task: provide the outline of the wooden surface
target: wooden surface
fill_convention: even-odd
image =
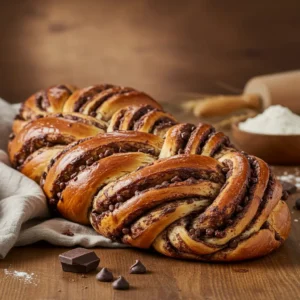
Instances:
[[[81,274],[63,273],[57,256],[67,249],[61,248],[56,248],[46,245],[33,246],[13,249],[6,258],[0,262],[0,299],[73,299],[141,299],[145,300],[152,299],[223,299],[242,300],[279,299],[299,299],[300,284],[300,211],[292,210],[292,229],[290,237],[280,249],[266,257],[248,262],[225,264],[214,264],[174,260],[154,253],[132,249],[95,249],[97,255],[101,258],[100,267],[109,267],[115,275],[123,274],[133,287],[127,291],[114,291],[109,283],[100,283],[95,280],[95,273],[87,274],[87,278],[82,278]],[[22,271],[35,274],[32,284],[27,284],[21,280],[4,274],[4,269]],[[150,272],[144,275],[129,275],[128,270],[130,265],[134,263],[136,259],[140,259],[147,267]],[[277,174],[287,170],[291,173],[295,172],[293,168],[283,168],[276,168]],[[300,193],[291,196],[288,202],[291,210],[295,199]],[[294,222],[297,218],[299,222]]]
[[[248,262],[225,264],[214,264],[174,260],[154,253],[132,249],[95,249],[96,252],[101,259],[100,267],[109,267],[116,275],[123,274],[133,287],[128,291],[114,291],[109,283],[100,283],[95,280],[95,273],[89,274],[83,279],[80,274],[63,273],[57,256],[67,249],[44,245],[40,245],[13,249],[5,259],[0,262],[0,299],[10,300],[19,299],[89,299],[141,299],[145,300],[152,299],[216,299],[249,300],[272,299],[299,299],[300,291],[300,212],[292,208],[296,198],[300,196],[300,191],[296,194],[292,195],[288,201],[292,214],[292,230],[289,238],[279,250],[266,257]],[[9,271],[23,271],[35,274],[33,284],[27,284],[21,280],[5,275],[5,268]],[[151,272],[145,275],[128,275],[128,268],[139,258]],[[180,107],[169,103],[166,108],[183,121],[197,121],[192,117],[181,112]],[[300,167],[278,167],[274,168],[276,175],[281,175],[286,172],[300,176]]]
[[[155,1],[138,0],[125,1],[33,0],[0,1],[0,96],[12,102],[21,101],[36,90],[56,83],[67,82],[81,86],[105,82],[132,86],[145,91],[167,104],[165,109],[172,110],[181,121],[191,121],[193,117],[185,115],[179,107],[174,106],[178,101],[177,94],[183,92],[220,93],[240,91],[247,80],[254,75],[300,68],[300,37],[299,1],[237,1],[198,0],[188,1]],[[0,299],[144,299],[299,299],[300,291],[300,212],[292,210],[292,229],[290,237],[283,247],[265,258],[236,264],[214,264],[180,261],[169,259],[153,253],[130,249],[122,250],[100,249],[95,250],[101,258],[101,265],[112,269],[115,275],[123,274],[133,286],[129,291],[114,291],[109,284],[96,282],[93,273],[84,278],[79,275],[62,272],[57,255],[67,249],[43,245],[13,249],[6,258],[0,262]],[[145,275],[128,275],[128,268],[139,257],[151,272]],[[27,284],[21,280],[4,274],[4,270],[34,272],[33,284]],[[274,169],[279,175],[284,172],[295,173],[295,167]],[[287,200],[291,210],[299,193]]]
[[[299,16],[300,0],[276,1],[272,0],[250,1],[230,0],[226,1],[212,0],[166,1],[150,0],[115,0],[111,1],[99,0],[82,1],[78,0],[10,0],[0,2],[0,96],[12,102],[21,101],[38,89],[62,82],[76,84],[82,87],[92,84],[105,82],[131,86],[146,91],[161,101],[172,92],[215,92],[222,93],[241,90],[247,80],[255,75],[300,68],[300,20]]]

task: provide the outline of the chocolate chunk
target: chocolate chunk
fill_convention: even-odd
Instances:
[[[114,289],[121,290],[125,290],[129,289],[129,284],[123,276],[119,276],[118,279],[115,280],[112,285]]]
[[[281,199],[283,200],[287,200],[289,196],[289,194],[285,189],[282,193]]]
[[[113,280],[113,276],[112,272],[111,272],[106,268],[102,268],[102,270],[96,275],[96,279],[99,281],[104,282],[112,282]]]
[[[296,192],[297,191],[297,187],[293,184],[289,182],[281,180],[280,181],[280,182],[283,188],[283,191],[287,191],[290,194],[292,194]]]
[[[143,274],[147,272],[146,267],[138,260],[136,260],[135,264],[133,264],[130,268],[129,273],[132,274]]]
[[[99,264],[100,260],[97,256],[94,251],[83,248],[76,248],[59,255],[59,257],[63,270],[67,272],[84,273],[86,273],[95,269],[96,269]]]
[[[297,210],[300,210],[300,198],[296,199],[294,208]]]

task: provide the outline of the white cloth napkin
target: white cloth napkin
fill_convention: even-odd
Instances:
[[[84,247],[92,247],[96,246],[107,247],[124,247],[126,246],[113,242],[98,234],[90,227],[77,224],[61,218],[50,218],[44,194],[39,185],[19,172],[10,167],[9,161],[6,152],[8,140],[13,120],[16,113],[16,107],[9,104],[0,98],[0,258],[4,258],[13,246],[21,246],[31,244],[43,240],[55,245],[64,246],[69,246],[80,245]],[[62,234],[66,232],[73,232],[73,236]]]

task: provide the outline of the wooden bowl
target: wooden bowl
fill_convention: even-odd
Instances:
[[[246,153],[254,155],[266,161],[267,163],[277,165],[295,165],[300,164],[300,135],[273,135],[259,134],[247,132],[240,129],[239,130],[238,123],[232,125],[232,131],[233,141],[236,146],[241,150],[245,151]]]

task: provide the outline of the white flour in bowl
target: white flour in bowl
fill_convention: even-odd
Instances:
[[[300,134],[300,117],[287,108],[280,105],[275,105],[268,108],[262,113],[253,118],[250,118],[243,122],[239,123],[239,127],[241,130],[253,133],[275,135],[295,135]]]

